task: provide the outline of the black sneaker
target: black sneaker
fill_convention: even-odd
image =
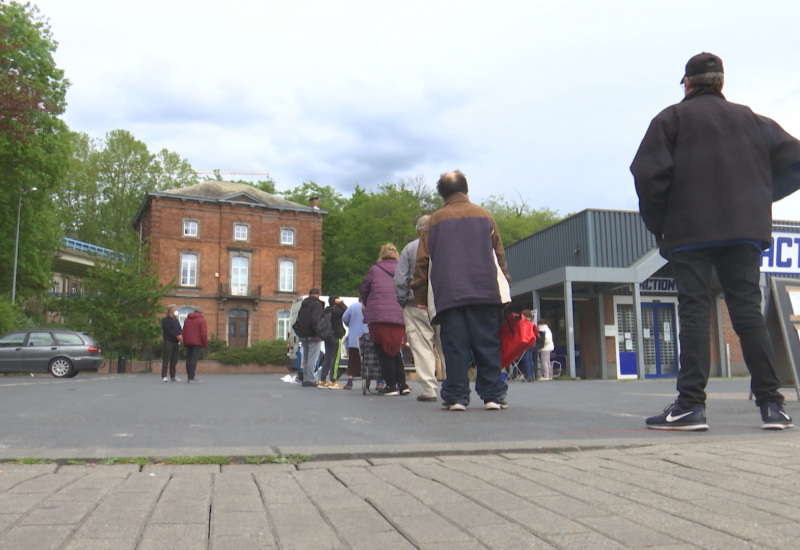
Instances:
[[[408,395],[412,392],[408,385],[404,384],[400,384],[402,385],[399,385],[400,394],[403,395]]]
[[[486,410],[499,410],[508,408],[506,400],[502,398],[495,399],[489,399],[484,401]]]
[[[663,430],[690,431],[706,431],[708,428],[704,407],[699,405],[686,409],[682,409],[676,401],[665,408],[662,414],[648,418],[646,421],[647,428]]]
[[[377,392],[381,395],[390,396],[395,396],[400,395],[400,390],[395,386],[386,386]]]
[[[762,429],[777,430],[781,430],[793,427],[792,419],[785,411],[782,405],[774,403],[768,403],[760,407],[762,421]]]
[[[303,381],[302,383],[302,387],[317,387],[317,383],[314,381]]]

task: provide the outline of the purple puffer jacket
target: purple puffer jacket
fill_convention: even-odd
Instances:
[[[397,264],[397,260],[391,259],[385,259],[377,262],[370,268],[359,290],[359,295],[365,307],[364,323],[388,323],[400,325],[404,325],[402,308],[397,301],[397,297],[393,279]]]

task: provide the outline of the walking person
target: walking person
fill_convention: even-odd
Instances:
[[[179,349],[180,343],[183,339],[181,325],[177,318],[178,313],[178,309],[176,305],[172,304],[167,307],[167,314],[161,321],[163,345],[162,352],[162,365],[161,374],[163,382],[176,382],[181,380],[176,375],[177,364],[179,357]]]
[[[397,300],[393,279],[397,266],[399,255],[394,245],[388,242],[381,247],[378,261],[370,268],[360,287],[359,296],[364,306],[364,320],[369,326],[369,334],[375,345],[385,385],[379,392],[383,395],[406,395],[410,393],[410,389],[406,383],[405,372],[401,352],[405,339],[403,311]]]
[[[323,310],[323,315],[330,314],[330,321],[332,332],[332,337],[324,339],[325,349],[325,355],[320,367],[321,372],[318,387],[332,389],[340,389],[343,387],[337,383],[335,369],[337,368],[340,357],[340,350],[341,340],[345,333],[342,317],[347,308],[339,296],[329,296],[329,306]]]
[[[197,365],[202,350],[208,348],[207,331],[207,326],[206,321],[202,314],[204,308],[200,307],[196,307],[194,311],[188,315],[184,323],[183,332],[183,342],[186,347],[186,362],[187,382],[201,382],[195,377]]]
[[[321,341],[318,335],[318,322],[325,305],[319,297],[320,291],[316,288],[311,288],[308,295],[302,302],[295,322],[292,327],[295,332],[300,339],[302,354],[302,363],[303,387],[317,387],[319,373],[315,372],[316,365],[321,349]]]
[[[553,381],[553,373],[551,359],[551,355],[554,349],[554,341],[552,331],[549,326],[549,321],[543,318],[538,321],[538,330],[544,334],[544,343],[538,354],[542,374],[540,380],[543,381]]]
[[[507,383],[501,377],[501,346],[499,336],[503,305],[511,301],[509,281],[502,242],[494,220],[487,210],[470,202],[466,177],[459,170],[442,175],[437,183],[437,190],[446,205],[432,214],[427,232],[421,235],[413,279],[411,284],[418,307],[429,308],[433,324],[441,325],[441,340],[445,363],[446,377],[439,390],[443,407],[453,411],[464,411],[470,402],[469,367],[474,357],[477,373],[475,389],[488,411],[506,408]]]
[[[397,300],[402,308],[406,335],[413,356],[415,370],[419,383],[420,393],[417,397],[418,401],[436,402],[437,398],[438,383],[436,377],[436,359],[437,351],[435,345],[436,335],[433,327],[430,322],[427,309],[418,308],[414,300],[413,292],[410,287],[415,265],[419,243],[419,237],[406,245],[400,255],[397,268],[394,275],[394,283],[397,295]],[[417,220],[416,229],[418,236],[427,231],[427,226],[430,216],[426,214]]]
[[[363,322],[363,305],[360,299],[348,306],[342,318],[343,323],[347,328],[345,342],[348,352],[347,381],[343,387],[346,390],[352,390],[354,377],[361,376],[362,364],[361,355],[359,345],[359,339],[364,333],[368,332],[368,325]]]
[[[772,225],[771,204],[800,188],[800,143],[772,120],[754,113],[749,107],[728,102],[723,95],[724,71],[721,58],[705,51],[689,59],[681,83],[684,88],[684,100],[665,109],[652,120],[631,165],[642,219],[649,231],[655,235],[662,255],[669,260],[678,290],[680,325],[680,368],[677,381],[678,398],[659,415],[646,419],[647,428],[666,430],[707,430],[705,404],[710,365],[710,324],[712,271],[717,272],[734,330],[738,335],[745,363],[751,375],[751,388],[765,429],[785,429],[793,426],[791,417],[784,411],[780,382],[774,370],[775,354],[761,309],[762,296],[759,284],[761,252],[770,246]]]

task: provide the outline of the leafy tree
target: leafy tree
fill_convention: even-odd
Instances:
[[[496,196],[489,196],[481,205],[491,213],[498,227],[504,246],[507,246],[530,235],[546,228],[563,219],[558,212],[545,207],[538,209],[533,209],[523,200],[509,202],[504,197]]]
[[[184,187],[198,182],[197,175],[188,162],[176,153],[163,149],[157,154],[150,153],[146,145],[126,130],[115,130],[107,133],[103,140],[93,140],[84,134],[71,134],[72,158],[67,165],[68,181],[53,197],[59,212],[59,219],[67,235],[89,243],[115,249],[117,241],[130,230],[130,225],[140,206],[146,192]]]
[[[355,295],[368,269],[376,260],[381,245],[392,242],[400,251],[409,242],[417,237],[415,229],[417,219],[422,215],[433,211],[437,206],[437,199],[430,192],[409,186],[406,181],[381,185],[373,192],[368,192],[358,187],[341,212],[330,213],[323,223],[323,292]]]
[[[51,259],[59,244],[60,231],[49,200],[49,194],[61,184],[69,152],[68,127],[57,117],[64,111],[66,91],[69,83],[53,59],[56,45],[47,22],[33,5],[14,2],[1,2],[0,10],[0,280],[4,289],[11,289],[18,205],[22,202],[17,278],[17,296],[21,299],[47,288],[50,276]]]
[[[144,347],[148,347],[156,343],[160,333],[158,318],[163,309],[161,301],[171,289],[172,285],[163,286],[159,284],[156,269],[148,259],[146,244],[139,246],[135,234],[131,231],[119,242],[117,248],[126,251],[118,258],[96,257],[94,266],[83,281],[87,294],[76,298],[61,298],[47,306],[63,313],[67,325],[75,329],[89,332],[106,348],[125,355],[134,355]]]

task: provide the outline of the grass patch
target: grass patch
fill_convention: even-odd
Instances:
[[[11,462],[14,463],[24,465],[31,465],[50,464],[54,464],[54,462],[50,460],[45,459],[29,458],[21,458]]]
[[[151,460],[145,457],[113,457],[101,460],[98,464],[105,465],[131,464],[135,464],[143,467],[152,464]]]
[[[213,456],[186,457],[178,456],[176,457],[168,457],[161,461],[160,464],[171,465],[229,465],[233,463],[230,457]]]
[[[297,464],[307,462],[311,460],[311,457],[307,455],[290,455],[292,454],[283,456],[274,455],[249,457],[245,457],[245,462],[252,464],[263,464],[267,463],[288,464]]]

